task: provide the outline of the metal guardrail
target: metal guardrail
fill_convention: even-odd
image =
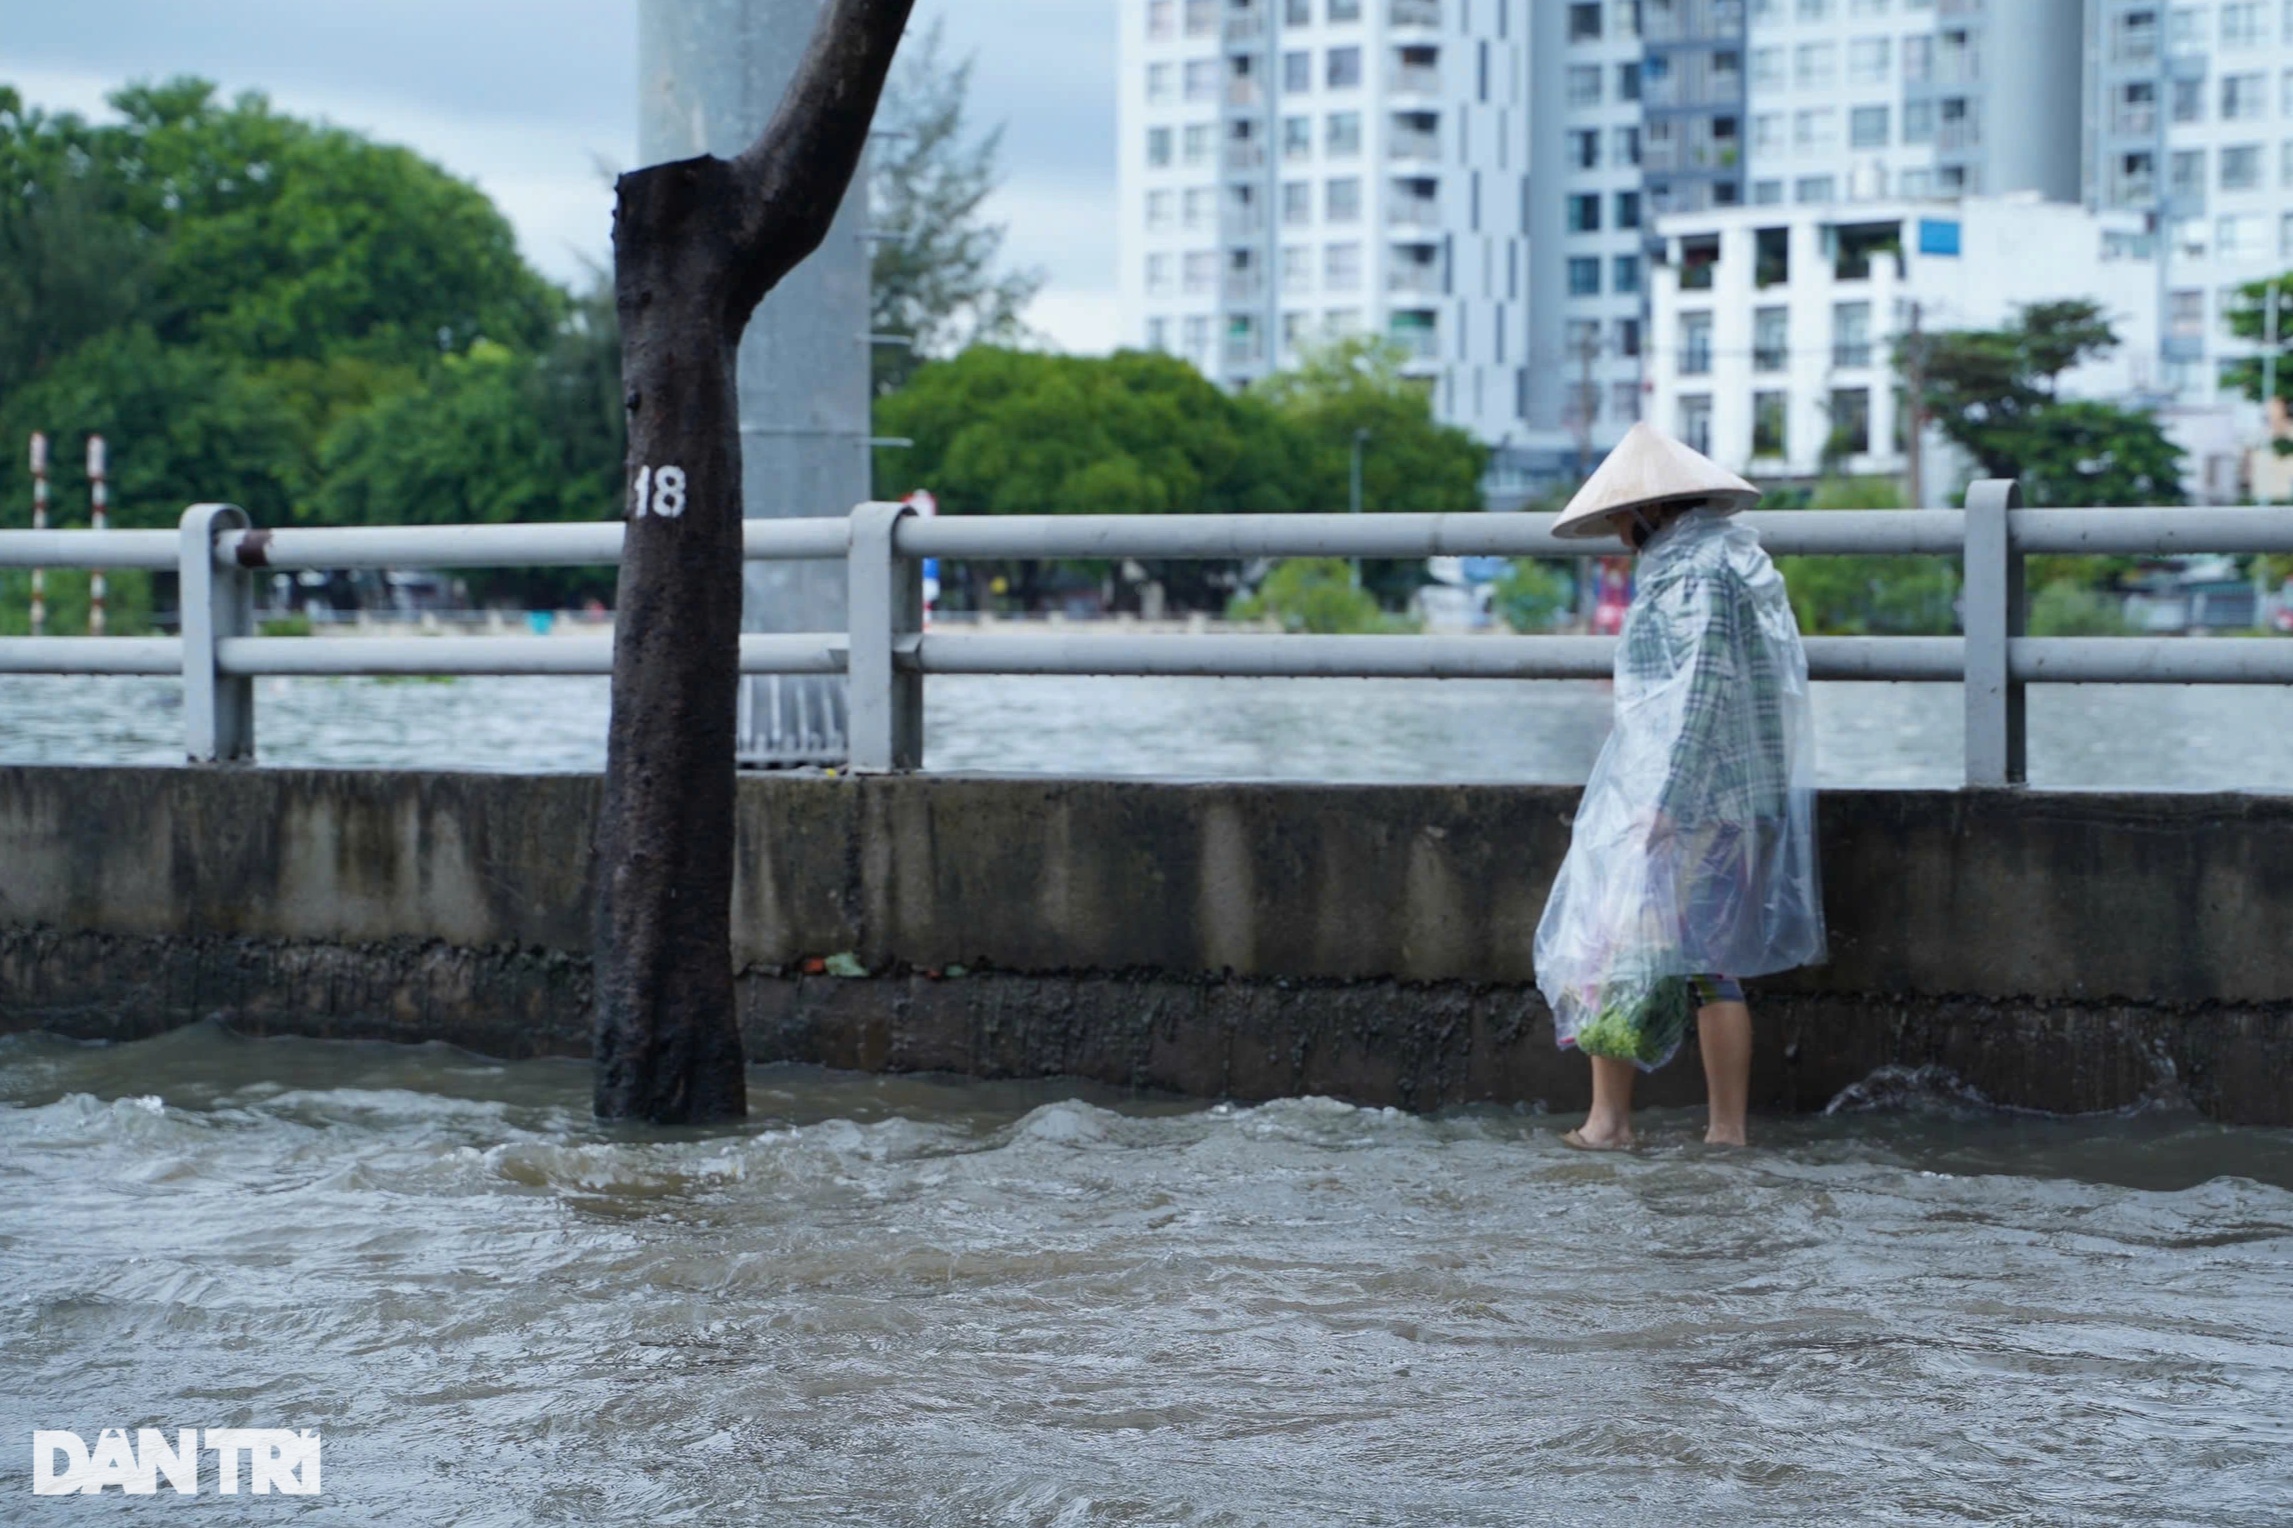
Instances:
[[[1283,556],[1410,558],[1447,555],[1579,557],[1613,554],[1611,544],[1554,538],[1551,515],[1485,514],[960,517],[920,518],[900,504],[862,504],[849,517],[746,522],[744,559],[847,561],[850,632],[742,636],[739,667],[746,674],[848,674],[852,765],[866,771],[922,767],[922,677],[931,674],[1477,678],[1605,678],[1613,669],[1613,637],[926,634],[921,628],[921,559],[1242,559]],[[251,588],[257,574],[305,569],[580,565],[618,562],[624,530],[620,523],[258,530],[233,506],[194,505],[175,531],[0,531],[0,566],[173,569],[182,577],[182,638],[0,638],[0,673],[182,675],[188,757],[199,763],[254,757],[253,677],[265,675],[607,674],[613,665],[610,637],[394,637],[336,641],[255,636]],[[2009,785],[2024,779],[2023,686],[2036,683],[2293,683],[2293,640],[2030,637],[2022,634],[2024,555],[2293,552],[2293,508],[2019,509],[2013,482],[1974,484],[1965,510],[1797,511],[1748,514],[1771,553],[1806,555],[1950,555],[1964,558],[1964,637],[1808,637],[1813,678],[1965,682],[1967,783]]]

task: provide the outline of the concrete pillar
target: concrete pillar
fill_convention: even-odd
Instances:
[[[823,245],[767,296],[749,326],[737,357],[745,513],[748,518],[843,516],[870,495],[869,264],[864,164]],[[743,150],[767,124],[808,43],[823,0],[639,0],[639,157],[646,164]],[[847,754],[845,686],[836,676],[754,676],[743,682],[738,756],[749,767],[842,762]],[[762,632],[844,631],[845,569],[832,562],[748,563],[745,573],[744,629]]]

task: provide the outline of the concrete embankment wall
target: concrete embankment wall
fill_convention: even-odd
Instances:
[[[1574,790],[1507,786],[1374,787],[925,776],[741,781],[735,924],[743,1027],[752,1058],[1002,1075],[1058,1073],[1244,1099],[1307,1091],[1419,1108],[1482,1100],[1581,1104],[1584,1063],[1556,1051],[1529,962],[1532,931],[1566,843]],[[503,1056],[585,1051],[593,777],[0,767],[0,1027],[128,1038],[215,1016],[249,1032],[445,1040]],[[2146,1097],[2183,1097],[2223,1120],[2293,1124],[2293,798],[1840,791],[1823,798],[1821,832],[1833,952],[1828,966],[1755,983],[1758,1104],[1813,1109],[1882,1066],[1942,1066],[1995,1100],[2054,1110],[2118,1108]],[[1701,1091],[1692,1052],[1645,1085],[1650,1101],[1687,1100]],[[806,974],[807,963],[843,952],[870,975]]]

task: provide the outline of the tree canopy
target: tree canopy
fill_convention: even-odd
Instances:
[[[2097,305],[2082,299],[2029,304],[2004,329],[1931,332],[1899,343],[1896,364],[1908,384],[1919,385],[1929,417],[1991,477],[2020,477],[2028,503],[2058,506],[2181,503],[2180,453],[2151,415],[2100,402],[2059,397],[2062,373],[2116,349],[2118,338]]]

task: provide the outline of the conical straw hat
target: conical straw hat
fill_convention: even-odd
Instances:
[[[1685,500],[1706,499],[1721,513],[1732,514],[1755,504],[1762,495],[1753,485],[1643,421],[1635,423],[1559,516],[1552,531],[1556,536],[1586,538],[1614,534],[1607,517],[1624,510]]]

